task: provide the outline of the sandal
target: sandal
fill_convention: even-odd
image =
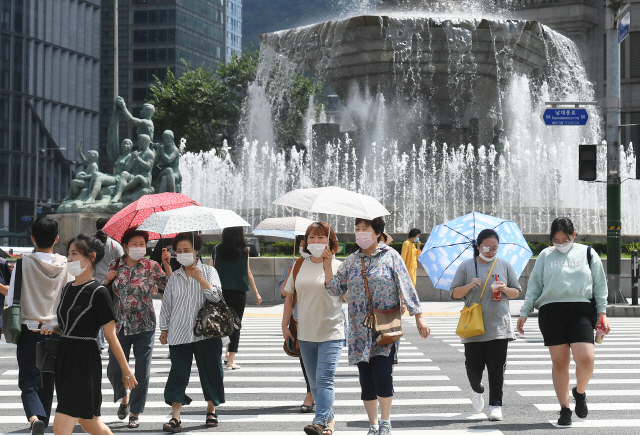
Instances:
[[[127,426],[129,428],[138,428],[139,426],[139,417],[137,416],[130,416],[129,418],[129,422]]]
[[[232,370],[238,370],[242,367],[241,366],[234,363],[235,364],[232,364],[226,363],[225,368],[225,370],[229,371]]]
[[[206,416],[206,427],[217,427],[218,425],[218,419],[216,414],[214,413],[207,413]],[[212,418],[209,418],[209,416],[212,416]]]
[[[175,418],[171,418],[168,423],[164,424],[163,427],[163,431],[172,433],[176,433],[181,432],[182,427],[181,426],[181,421],[179,421]]]
[[[124,405],[122,404],[121,403],[118,409],[117,415],[120,420],[124,420],[129,414],[130,406],[129,404]]]
[[[327,427],[322,431],[322,435],[332,435],[334,431],[335,425],[335,420],[332,420],[327,422]]]
[[[310,413],[315,411],[315,402],[310,405],[306,405],[303,403],[300,407],[300,412],[303,413]]]
[[[304,427],[304,432],[308,435],[323,435],[323,431],[325,430],[325,427],[321,425],[317,424],[312,424]]]

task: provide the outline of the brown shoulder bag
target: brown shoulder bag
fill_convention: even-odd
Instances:
[[[294,290],[293,297],[293,308],[291,317],[289,322],[288,329],[295,340],[285,339],[283,346],[284,352],[289,356],[297,358],[301,356],[298,339],[297,338],[297,325],[298,321],[294,318],[293,314],[297,301],[297,293],[295,289],[295,280],[305,259],[303,258],[298,258],[294,264],[290,277],[293,279],[293,286]]]
[[[377,344],[381,346],[398,342],[403,335],[401,324],[401,312],[400,305],[394,308],[387,310],[380,310],[373,308],[371,295],[369,289],[364,258],[361,257],[362,267],[364,282],[369,308],[369,313],[365,318],[364,326],[373,330],[373,334]]]

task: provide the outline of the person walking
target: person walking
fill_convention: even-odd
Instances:
[[[571,220],[566,217],[555,218],[551,226],[550,239],[554,246],[545,249],[539,254],[528,282],[528,288],[517,325],[518,331],[523,335],[525,322],[534,309],[538,309],[538,324],[544,339],[544,345],[548,347],[552,362],[552,376],[554,387],[560,406],[558,425],[567,426],[572,424],[572,412],[569,407],[570,389],[570,379],[569,371],[572,354],[576,367],[575,371],[577,384],[571,391],[575,402],[575,414],[580,418],[586,418],[588,414],[586,390],[594,369],[594,329],[601,324],[606,335],[611,331],[606,312],[608,289],[602,262],[596,252],[589,247],[575,243],[577,233]]]
[[[100,327],[104,327],[105,337],[121,368],[123,382],[127,389],[134,389],[138,382],[130,369],[115,332],[115,317],[112,301],[108,290],[93,278],[94,266],[99,262],[104,254],[104,245],[97,237],[85,234],[80,234],[68,243],[68,272],[76,279],[66,285],[62,291],[57,311],[57,325],[52,328],[46,324],[40,327],[41,336],[51,336],[54,331],[60,335],[56,356],[55,383],[58,404],[53,428],[56,435],[70,435],[78,422],[84,431],[91,434],[110,435],[112,431],[100,420],[102,397],[101,387],[102,375],[102,364],[96,341]]]
[[[45,339],[37,330],[40,323],[56,324],[56,308],[60,298],[60,293],[65,284],[72,279],[67,272],[67,258],[53,253],[54,245],[59,241],[57,221],[47,217],[37,218],[31,229],[31,239],[35,247],[35,253],[24,257],[17,263],[12,272],[7,298],[7,305],[12,306],[14,302],[17,269],[20,268],[22,277],[19,302],[21,307],[22,329],[16,350],[18,369],[18,385],[21,390],[21,396],[24,410],[31,427],[32,434],[43,434],[49,422],[55,385],[53,373],[41,373],[36,364],[36,344]]]
[[[231,307],[242,320],[246,303],[246,295],[249,290],[253,291],[258,306],[262,301],[250,269],[248,250],[244,236],[242,227],[227,227],[222,232],[222,242],[214,247],[209,265],[214,266],[217,271],[222,286],[222,290],[225,302]],[[225,370],[236,370],[241,368],[235,362],[235,356],[238,351],[240,336],[240,330],[236,330],[229,338],[230,342],[227,348],[227,357],[225,365]]]
[[[96,222],[96,228],[97,232],[95,236],[104,244],[104,256],[96,265],[94,272],[94,278],[99,283],[103,283],[112,260],[122,257],[124,253],[122,246],[118,242],[107,235],[103,230],[104,226],[108,223],[109,218],[99,218]],[[103,329],[100,327],[97,343],[101,354],[104,349],[104,336]]]
[[[11,277],[12,272],[8,264],[4,258],[0,258],[0,314],[4,308],[5,302],[5,298],[8,294]],[[0,339],[2,336],[2,329],[3,325],[2,316],[0,315]]]
[[[418,228],[414,228],[409,231],[407,240],[403,244],[401,254],[403,260],[406,266],[414,286],[415,287],[417,280],[417,270],[418,264],[417,260],[421,252],[421,243],[419,239],[421,232]]]
[[[118,419],[123,420],[129,415],[128,428],[139,428],[139,415],[144,411],[148,390],[153,347],[155,338],[156,318],[152,297],[159,288],[164,288],[172,270],[169,264],[170,255],[165,249],[163,262],[167,275],[155,261],[144,258],[149,233],[133,228],[126,230],[121,239],[125,253],[122,257],[112,260],[103,284],[112,284],[114,309],[116,316],[116,334],[128,362],[132,346],[135,359],[135,374],[140,383],[136,389],[128,393],[122,381],[122,373],[115,355],[109,351],[109,363],[107,369],[107,376],[114,390],[114,402],[121,401],[117,413]]]
[[[183,266],[172,274],[166,285],[160,316],[160,344],[169,345],[171,366],[164,392],[165,402],[172,406],[172,419],[162,427],[164,431],[173,433],[180,432],[182,428],[180,416],[182,407],[191,403],[191,399],[185,394],[191,372],[192,361],[195,357],[201,384],[207,405],[205,425],[209,427],[218,427],[218,418],[214,408],[225,401],[221,358],[222,343],[220,338],[195,337],[193,332],[197,313],[205,304],[205,300],[217,302],[223,299],[220,281],[215,268],[204,264],[196,258],[202,246],[202,238],[192,233],[180,233],[174,239],[178,262]]]
[[[499,421],[503,420],[502,407],[503,391],[508,345],[509,341],[515,340],[515,333],[512,326],[509,299],[517,298],[521,291],[517,275],[512,265],[506,260],[497,258],[499,247],[499,236],[493,229],[484,229],[478,234],[474,247],[474,257],[463,262],[459,265],[451,285],[451,297],[456,300],[463,299],[465,306],[469,307],[476,303],[482,306],[482,314],[485,334],[461,339],[465,349],[465,363],[467,375],[472,390],[471,398],[474,409],[480,413],[484,408],[484,404],[482,379],[485,365],[488,371],[490,416],[488,420]]]
[[[385,221],[380,217],[372,220],[359,218],[355,220],[356,243],[361,248],[345,260],[334,275],[331,266],[333,259],[327,249],[323,255],[325,268],[325,277],[326,291],[333,296],[341,296],[348,292],[349,296],[348,308],[349,322],[348,346],[349,364],[358,366],[361,389],[361,395],[369,420],[370,427],[368,435],[389,435],[391,431],[390,413],[393,396],[392,366],[397,347],[394,343],[379,346],[373,336],[373,331],[365,326],[365,320],[369,313],[369,300],[365,286],[364,272],[366,276],[374,310],[391,310],[400,306],[400,300],[404,300],[409,313],[416,318],[416,325],[421,337],[426,338],[430,335],[430,329],[422,314],[419,299],[406,267],[399,253],[385,244],[379,244],[383,239]],[[380,408],[381,419],[378,425],[378,404]]]
[[[300,408],[301,413],[315,412],[315,404],[302,357],[299,358],[299,359],[303,375],[307,389],[307,393]],[[284,271],[282,277],[278,283],[278,287],[280,290],[282,299],[286,298],[288,294],[285,290],[285,287],[293,269],[296,259],[294,258]],[[298,235],[295,240],[295,244],[294,248],[297,247],[301,257],[305,259],[311,257],[310,253],[305,252],[304,235]],[[298,320],[297,307],[294,307],[292,315],[294,319]]]
[[[284,338],[294,339],[288,327],[294,305],[294,294],[298,317],[298,330],[297,337],[307,377],[311,388],[312,396],[316,404],[316,413],[312,423],[304,428],[305,433],[312,435],[332,435],[335,425],[333,406],[335,395],[334,382],[335,374],[345,338],[341,296],[329,296],[324,287],[326,265],[322,256],[326,248],[332,257],[340,248],[334,232],[326,222],[315,222],[307,228],[304,241],[304,252],[312,256],[303,260],[296,275],[287,280],[285,287],[287,294],[283,312],[282,329]],[[341,263],[333,258],[329,266],[336,273]]]

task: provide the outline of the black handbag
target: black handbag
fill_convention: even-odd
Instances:
[[[222,301],[214,302],[207,300],[203,308],[200,309],[196,317],[194,328],[194,336],[198,337],[202,336],[208,338],[223,337],[227,337],[237,330],[241,329],[241,322],[239,317],[232,308]]]
[[[47,338],[43,341],[36,343],[36,366],[40,371],[41,383],[43,387],[43,373],[55,373],[57,352],[59,341],[59,339]]]

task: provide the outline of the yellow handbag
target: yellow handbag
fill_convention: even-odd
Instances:
[[[481,304],[475,303],[470,307],[465,306],[461,311],[461,314],[458,325],[455,333],[462,338],[467,338],[485,334],[483,319],[482,308]],[[482,300],[483,295],[494,267],[498,259],[496,258],[487,276],[480,298]]]

